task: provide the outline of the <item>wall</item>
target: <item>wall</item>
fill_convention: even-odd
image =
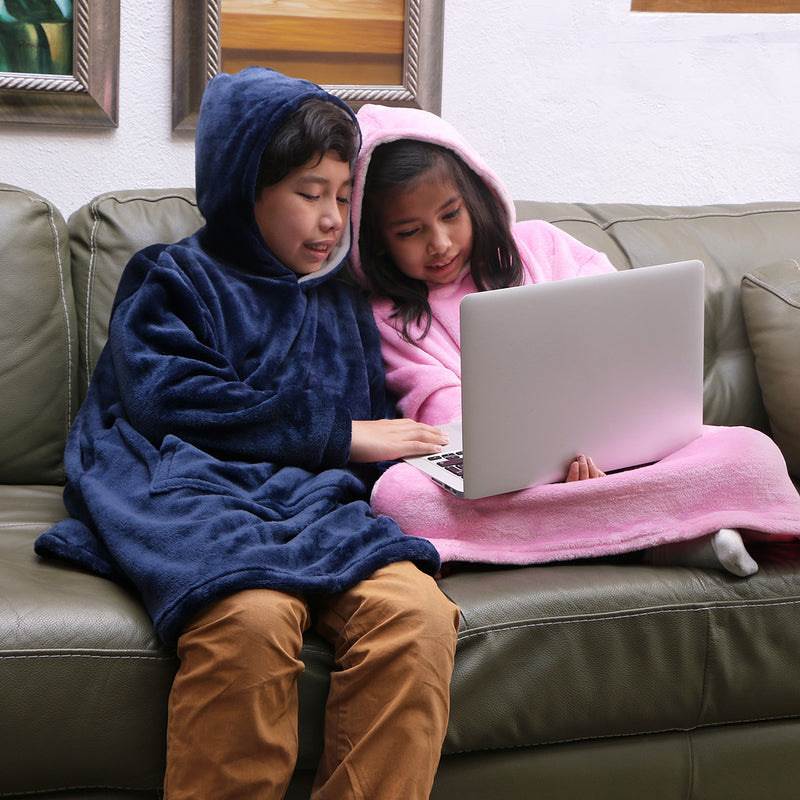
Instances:
[[[797,131],[800,120],[800,15],[757,14],[631,14],[629,0],[508,0],[492,3],[493,13],[478,26],[473,23],[480,3],[451,1],[447,6],[445,85],[443,115],[462,130],[505,178],[514,197],[529,199],[674,203],[800,199],[800,154]]]
[[[446,0],[442,115],[458,126],[505,179],[514,196],[524,199],[672,203],[739,202],[800,199],[800,157],[797,130],[800,125],[800,15],[634,14],[626,0],[493,0],[489,16],[484,0]],[[99,192],[126,187],[193,185],[193,144],[191,135],[171,131],[171,3],[167,0],[121,0],[120,128],[101,131],[7,124],[0,126],[0,181],[20,185],[51,198],[66,215]]]

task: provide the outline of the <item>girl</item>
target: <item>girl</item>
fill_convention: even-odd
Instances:
[[[352,206],[356,242],[352,256],[353,274],[370,290],[375,318],[380,329],[388,383],[403,415],[434,426],[460,419],[459,302],[467,293],[611,271],[609,259],[541,220],[514,224],[514,206],[504,186],[463,138],[442,119],[423,111],[366,105],[357,114],[364,138],[355,173]],[[395,464],[376,484],[371,497],[374,511],[394,517],[405,533],[430,538],[445,562],[461,561],[524,564],[645,550],[650,562],[720,567],[743,577],[759,568],[745,548],[742,538],[784,540],[800,535],[800,501],[772,439],[750,428],[706,428],[702,437],[656,464],[607,476],[587,455],[576,458],[564,482],[473,501],[454,498],[408,464]]]

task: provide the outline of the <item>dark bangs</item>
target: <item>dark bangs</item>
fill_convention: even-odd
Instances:
[[[360,144],[360,133],[357,123],[347,110],[332,102],[319,98],[310,98],[302,103],[277,132],[262,154],[256,181],[255,193],[256,198],[264,187],[278,183],[295,168],[302,166],[315,158],[322,159],[327,152],[334,151],[342,161],[350,164],[352,169]]]

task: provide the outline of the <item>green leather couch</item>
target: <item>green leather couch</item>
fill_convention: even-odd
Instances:
[[[800,795],[800,563],[777,555],[761,559],[761,570],[749,580],[691,568],[645,566],[626,560],[460,571],[441,581],[441,588],[460,606],[462,621],[452,689],[452,716],[433,798],[548,800],[796,800]],[[176,666],[174,654],[160,645],[137,598],[104,579],[34,556],[33,539],[61,516],[62,453],[68,429],[106,336],[108,312],[121,269],[132,252],[151,242],[178,239],[202,224],[190,190],[119,191],[102,195],[65,220],[49,201],[26,190],[0,184],[0,797],[105,800],[158,796],[163,771],[167,697]],[[522,202],[519,217],[545,217],[608,255],[619,269],[693,257],[703,259],[707,268],[705,417],[710,424],[743,424],[774,432],[792,468],[799,470],[800,342],[797,258],[800,254],[800,204],[780,203],[692,208]],[[322,640],[308,636],[302,655],[307,667],[301,679],[301,754],[289,798],[306,798],[321,744],[321,724],[332,657]]]

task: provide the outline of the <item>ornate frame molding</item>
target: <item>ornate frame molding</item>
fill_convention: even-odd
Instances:
[[[441,88],[443,20],[443,0],[406,0],[403,78],[402,84],[394,86],[360,86],[326,85],[325,88],[355,107],[367,102],[418,107],[437,113],[441,111]],[[193,129],[195,125],[205,84],[221,69],[220,25],[221,17],[221,0],[206,0],[198,5],[197,0],[173,0],[173,60],[172,123],[175,130]]]
[[[0,73],[0,122],[39,123],[79,126],[116,127],[118,123],[120,0],[73,0],[73,75],[40,75],[24,73]]]

